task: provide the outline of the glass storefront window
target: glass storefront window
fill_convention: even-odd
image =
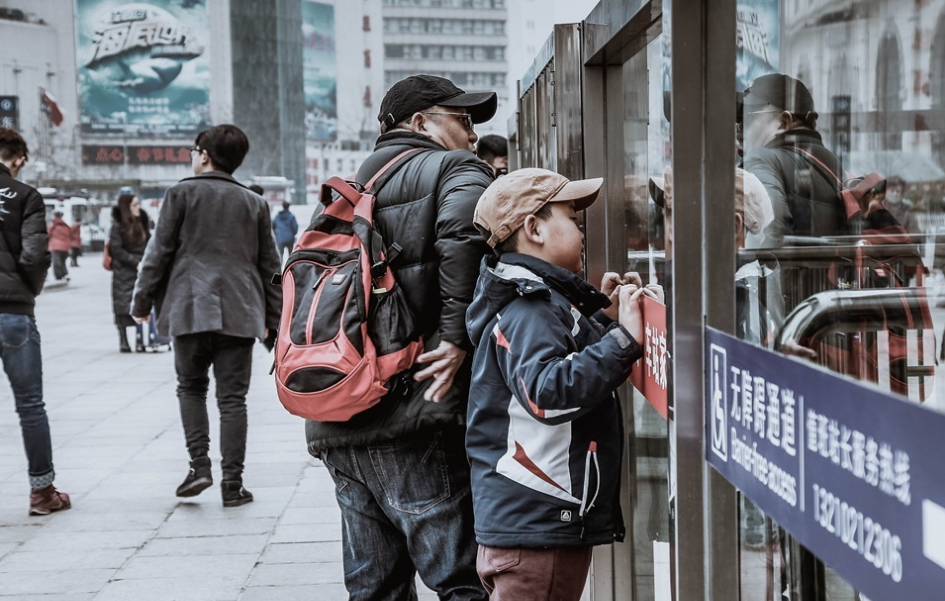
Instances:
[[[944,47],[932,41],[945,38],[945,1],[875,3],[855,9],[841,0],[745,0],[738,2],[737,125],[739,164],[747,172],[742,199],[737,269],[736,298],[737,331],[744,339],[830,370],[843,377],[866,382],[892,394],[937,411],[945,411],[945,385],[942,380],[945,327],[945,171],[941,151],[941,84]],[[860,599],[865,597],[787,536],[747,498],[740,499],[741,587],[742,599]],[[760,187],[748,185],[756,177]]]
[[[624,189],[621,213],[612,216],[624,226],[620,242],[627,248],[624,263],[614,268],[639,273],[644,284],[661,284],[670,298],[670,268],[664,253],[668,231],[662,226],[671,222],[670,205],[660,206],[649,191],[665,190],[666,166],[669,160],[669,123],[663,112],[662,101],[652,102],[662,97],[663,36],[657,35],[647,46],[624,63],[622,70],[623,132],[623,175]],[[628,583],[634,599],[653,599],[661,591],[668,592],[670,585],[668,557],[671,537],[668,481],[669,469],[668,422],[639,391],[627,384],[621,392],[623,398],[632,399],[632,413],[627,434],[632,446],[629,475],[633,517],[626,544],[632,544],[632,576]]]

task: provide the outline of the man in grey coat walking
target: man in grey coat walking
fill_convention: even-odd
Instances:
[[[132,301],[131,314],[139,324],[148,321],[152,305],[158,306],[158,330],[173,337],[180,409],[186,442],[190,457],[190,472],[175,493],[181,497],[194,497],[212,484],[206,399],[209,385],[209,369],[213,365],[221,424],[222,496],[225,508],[252,502],[252,494],[242,486],[247,427],[246,396],[250,382],[253,339],[269,340],[278,328],[281,308],[281,289],[270,284],[271,276],[280,270],[271,233],[269,210],[265,201],[231,177],[249,150],[249,143],[243,131],[232,125],[220,125],[200,133],[191,152],[194,176],[186,178],[167,191],[153,236],[145,252]]]

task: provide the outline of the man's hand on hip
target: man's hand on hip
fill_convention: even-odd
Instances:
[[[434,381],[424,393],[424,398],[428,401],[439,402],[444,397],[451,386],[455,375],[465,358],[466,352],[451,342],[441,341],[436,349],[418,356],[417,363],[431,363],[428,367],[416,373],[414,379],[421,382],[433,377]]]

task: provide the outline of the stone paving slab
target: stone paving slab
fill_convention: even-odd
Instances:
[[[237,508],[223,508],[217,485],[189,500],[173,496],[187,469],[187,456],[179,421],[172,353],[119,354],[111,313],[110,274],[100,268],[100,256],[83,257],[81,269],[71,269],[71,282],[39,296],[36,317],[43,342],[45,400],[51,423],[58,488],[72,495],[73,509],[42,517],[27,516],[29,490],[22,441],[8,382],[0,383],[0,601],[264,601],[299,600],[338,601],[346,599],[341,561],[341,521],[330,476],[321,464],[306,453],[303,422],[285,412],[276,400],[268,370],[272,359],[260,344],[255,348],[252,386],[248,397],[249,423],[245,481],[256,502]],[[211,384],[209,410],[214,478],[219,480],[219,420]],[[418,582],[422,600],[436,598]]]

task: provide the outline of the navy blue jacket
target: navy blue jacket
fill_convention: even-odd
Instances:
[[[298,224],[296,218],[288,209],[284,209],[275,216],[272,227],[274,234],[277,243],[283,245],[294,243],[298,230]]]
[[[487,257],[482,264],[474,300],[467,313],[467,329],[476,346],[467,418],[467,453],[470,461],[477,541],[483,545],[506,548],[598,545],[623,540],[624,528],[619,505],[620,471],[624,433],[617,388],[628,379],[634,361],[642,356],[642,350],[622,326],[612,323],[606,329],[593,314],[610,303],[604,295],[570,272],[528,255],[508,253],[499,258]]]

